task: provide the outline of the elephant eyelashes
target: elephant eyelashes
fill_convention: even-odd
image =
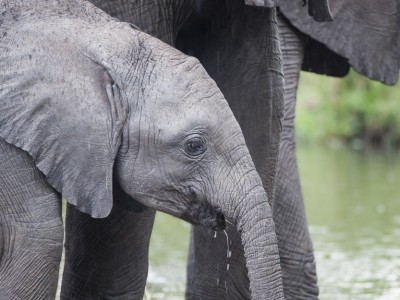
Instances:
[[[184,150],[187,155],[194,157],[200,156],[202,154],[206,151],[207,147],[205,140],[200,137],[193,137],[195,138],[191,138],[185,142],[184,146]]]

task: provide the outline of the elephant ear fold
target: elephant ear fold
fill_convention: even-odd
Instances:
[[[36,165],[45,175],[49,183],[70,203],[76,206],[81,211],[87,213],[96,218],[106,217],[111,211],[113,200],[113,166],[121,141],[122,130],[127,114],[126,106],[121,99],[118,88],[103,67],[84,56],[71,43],[52,43],[50,55],[48,47],[39,48],[40,36],[32,37],[23,36],[15,43],[19,45],[18,51],[4,51],[0,65],[0,137],[12,144],[28,152],[34,160]],[[15,34],[14,40],[20,36]],[[2,46],[7,45],[6,40]]]
[[[309,50],[317,55],[319,51],[310,49],[315,46],[321,47],[317,44],[324,44],[329,51],[324,51],[324,56],[314,60],[323,65],[326,74],[332,73],[331,68],[345,69],[345,65],[335,66],[328,61],[336,58],[334,54],[330,55],[329,50],[344,58],[340,64],[349,64],[358,72],[372,79],[388,84],[395,84],[398,79],[400,64],[400,32],[399,28],[400,20],[400,6],[398,0],[373,0],[367,1],[357,0],[340,0],[332,1],[330,7],[334,21],[329,23],[316,24],[309,16],[304,7],[299,6],[292,0],[280,0],[281,11],[292,25],[319,43],[308,46]],[[313,70],[318,69],[318,66],[309,65],[309,69]]]

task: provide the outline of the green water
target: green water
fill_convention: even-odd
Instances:
[[[188,248],[190,228],[190,224],[178,219],[162,213],[157,213],[156,219],[150,245],[150,265],[145,298],[147,300],[161,299],[176,300],[182,300],[185,289],[186,264]]]
[[[308,218],[316,255],[320,290],[320,300],[342,299],[346,300],[369,299],[395,300],[400,299],[400,154],[359,153],[344,149],[334,150],[327,148],[303,146],[298,149],[299,165]],[[146,295],[146,299],[183,299],[188,238],[190,227],[184,222],[162,214],[158,214],[151,244],[151,264]]]
[[[299,164],[302,177],[302,183],[311,233],[313,238],[316,255],[321,293],[321,299],[400,299],[400,155],[384,155],[376,153],[360,153],[342,149],[334,151],[329,149],[311,148],[298,148]]]

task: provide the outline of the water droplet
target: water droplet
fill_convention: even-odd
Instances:
[[[233,227],[234,227],[233,223],[232,223],[227,220],[225,220],[225,222]]]
[[[227,257],[228,259],[231,255],[231,253],[229,247],[229,238],[227,233],[225,229],[224,231],[225,235],[226,235],[227,245]]]
[[[228,251],[228,258],[230,258],[232,253],[231,251]]]
[[[220,282],[219,278],[217,278],[217,286],[219,286],[219,282]]]
[[[227,264],[227,271],[229,271],[230,266],[231,265]]]
[[[214,236],[215,239],[217,236],[217,231],[215,231]]]

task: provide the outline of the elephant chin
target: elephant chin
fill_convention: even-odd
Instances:
[[[184,210],[181,216],[182,219],[185,220],[194,225],[200,225],[211,229],[215,231],[220,231],[226,229],[226,224],[225,217],[220,208],[213,206],[207,202],[200,202],[196,201],[196,202],[191,203],[191,205]]]

